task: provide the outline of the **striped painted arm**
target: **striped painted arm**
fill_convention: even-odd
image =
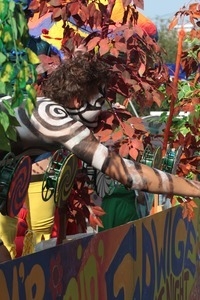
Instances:
[[[124,159],[115,153],[108,150],[104,145],[100,144],[88,128],[84,126],[81,122],[76,121],[71,118],[63,107],[48,99],[44,98],[39,98],[37,102],[37,106],[31,117],[31,123],[42,139],[49,143],[53,142],[62,144],[66,148],[74,153],[79,158],[95,168],[103,172],[112,178],[122,183],[128,188],[147,191],[152,193],[167,194],[172,194],[195,197],[200,197],[200,183],[196,181],[190,181],[161,171],[136,162]]]

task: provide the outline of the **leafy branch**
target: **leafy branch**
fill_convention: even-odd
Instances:
[[[35,103],[36,93],[33,85],[35,82],[37,77],[34,65],[39,62],[38,58],[31,50],[27,48],[27,44],[29,36],[27,22],[21,4],[15,3],[14,1],[2,0],[0,2],[0,59],[0,79],[1,77],[0,86],[0,92],[1,96],[10,96],[11,100],[6,100],[1,103],[0,117],[0,131],[1,141],[0,148],[5,151],[10,151],[10,141],[16,141],[16,134],[15,127],[17,123],[14,112],[14,108],[20,106],[23,102],[29,113],[31,113]]]

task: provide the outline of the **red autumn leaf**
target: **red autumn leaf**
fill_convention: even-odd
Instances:
[[[170,23],[168,29],[170,30],[174,28],[178,23],[178,18],[176,15]]]
[[[62,1],[60,0],[50,0],[49,3],[51,5],[55,7],[60,6],[62,5]]]
[[[146,82],[142,82],[141,84],[143,89],[145,90],[143,91],[150,91],[151,89],[151,85],[150,84]]]
[[[41,54],[38,56],[40,60],[43,64],[49,64],[53,63],[53,58],[44,54]]]
[[[125,84],[127,82],[128,84],[128,80],[130,83],[132,79],[129,78],[131,77],[130,73],[126,70],[122,72],[123,80],[124,78]]]
[[[108,125],[112,125],[113,123],[113,121],[115,118],[113,114],[114,113],[108,113],[110,112],[103,114],[102,115],[103,120],[106,120],[106,124]]]
[[[105,129],[111,130],[110,126],[108,126],[104,123],[102,122],[101,121],[95,129],[94,132],[95,135],[102,135],[102,131],[107,130]]]
[[[153,94],[153,99],[156,104],[160,107],[161,105],[161,100],[159,92],[158,94],[155,90],[151,93]]]
[[[194,111],[195,105],[191,103],[188,103],[183,105],[183,110],[186,112],[190,112]]]
[[[122,140],[123,134],[122,130],[118,130],[116,131],[112,134],[112,138],[113,142],[119,141],[121,138]]]
[[[129,153],[129,146],[128,145],[124,143],[124,144],[121,145],[119,149],[119,154],[123,157],[127,157]]]
[[[190,146],[191,144],[195,143],[195,137],[193,136],[189,133],[187,133],[185,137],[185,144],[186,146]]]
[[[102,228],[103,228],[103,225],[101,220],[100,219],[100,218],[93,214],[90,214],[89,217],[89,223],[91,227],[95,229],[97,225],[98,226]]]
[[[30,2],[29,9],[33,11],[37,11],[39,7],[39,4],[37,0],[33,0]]]
[[[133,125],[136,130],[140,131],[147,132],[147,131],[143,123],[134,123]]]
[[[62,11],[60,7],[56,8],[54,8],[52,18],[55,19],[56,19],[61,16]]]
[[[174,196],[173,198],[172,196],[171,202],[172,206],[173,206],[177,205],[177,201],[178,199]]]
[[[144,151],[144,145],[142,141],[137,139],[135,139],[131,141],[131,146],[136,149],[140,151]]]
[[[43,17],[48,11],[48,7],[46,3],[46,2],[43,1],[40,6],[39,9],[39,18]]]
[[[190,23],[195,27],[196,25],[196,18],[193,17],[193,15],[190,15],[189,18]]]
[[[185,204],[182,204],[183,207],[182,214],[183,219],[187,218],[188,214],[188,210]]]
[[[183,208],[182,214],[183,218],[188,218],[189,222],[190,221],[194,218],[194,211],[193,207],[197,208],[195,207],[197,206],[193,206],[193,204],[191,205],[190,203],[192,200],[188,202],[186,201],[187,202],[183,201],[181,204],[181,205]]]
[[[102,19],[102,15],[100,11],[99,10],[95,10],[93,18],[94,18],[94,24],[97,29],[99,26],[101,26]]]
[[[110,136],[112,134],[112,130],[110,129],[104,129],[102,130],[101,130],[95,133],[95,135],[102,136],[100,137],[106,136]]]
[[[188,203],[188,207],[192,209],[194,208],[198,208],[197,204],[192,200],[191,199]]]
[[[198,18],[200,18],[200,5],[197,3],[193,3],[189,5],[189,11],[192,12],[193,17]]]
[[[139,8],[143,10],[144,10],[144,0],[134,0],[134,4]]]
[[[88,4],[89,16],[92,17],[93,17],[94,13],[96,9],[96,6],[94,2],[92,2]]]
[[[146,68],[145,64],[141,63],[139,68],[138,72],[140,76],[141,77],[142,77],[146,69]]]
[[[142,38],[144,33],[143,29],[141,28],[143,27],[137,26],[135,27],[134,28],[134,33],[138,35],[138,36]]]
[[[132,158],[132,159],[136,160],[138,156],[138,150],[135,148],[130,148],[129,153],[129,154]]]
[[[123,126],[124,132],[127,136],[132,137],[133,137],[133,136],[135,132],[134,128],[130,125],[132,124],[126,123],[124,121]]]
[[[84,13],[85,21],[89,19],[89,10],[87,6],[83,4],[81,4],[81,12],[83,12]],[[82,17],[80,18],[84,21]],[[79,11],[79,14],[81,17],[80,13]]]
[[[110,54],[114,56],[114,57],[118,57],[119,55],[119,51],[114,47],[110,49]]]
[[[102,216],[106,214],[104,210],[99,206],[90,206],[90,208],[94,215],[95,214],[97,216]]]
[[[111,134],[107,135],[102,135],[100,138],[100,142],[102,142],[103,143],[108,141],[109,139],[110,141],[111,135]]]
[[[179,167],[183,173],[185,177],[189,172],[188,167],[185,165],[181,163],[179,163]]]
[[[106,38],[104,39],[102,39],[99,43],[99,50],[100,56],[102,56],[107,53],[109,52],[109,48],[110,48],[108,43],[108,39]]]
[[[79,11],[80,7],[80,6],[78,2],[70,2],[70,4],[68,6],[69,11],[73,17],[73,15],[77,15]]]
[[[78,16],[79,14],[79,16],[83,22],[84,24],[87,20],[87,15],[84,13],[86,12],[84,12],[81,10],[80,9]]]
[[[123,35],[126,41],[131,37],[132,37],[134,33],[133,29],[128,29],[124,30],[124,31]]]
[[[191,99],[193,104],[196,105],[196,104],[200,104],[200,99],[197,97],[195,97]]]
[[[130,117],[127,121],[130,123],[134,123],[132,124],[138,123],[142,123],[142,119],[141,118],[132,116],[133,117]]]
[[[145,102],[146,107],[151,107],[151,106],[153,103],[153,96],[152,92],[146,91],[145,90],[146,104]]]
[[[100,40],[100,37],[94,37],[94,38],[90,40],[87,44],[87,50],[90,51],[94,49],[96,47]]]
[[[128,122],[137,130],[141,131],[146,132],[146,131],[145,127],[141,118],[136,117],[132,117],[128,119],[127,122]]]
[[[180,145],[184,145],[185,139],[184,135],[181,133],[178,134],[178,139],[180,143]]]
[[[189,211],[188,216],[188,221],[192,221],[190,220],[194,219],[194,215],[195,217],[194,212],[195,211],[190,212],[192,211]]]
[[[123,52],[126,53],[127,49],[127,48],[125,43],[117,42],[115,43],[115,47],[119,52]]]
[[[62,7],[61,10],[61,16],[63,21],[67,21],[67,14],[66,7]]]

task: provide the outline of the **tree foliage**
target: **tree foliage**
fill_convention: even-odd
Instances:
[[[138,13],[135,6],[126,1],[126,8],[124,11],[124,15],[121,25],[117,24],[111,19],[112,11],[116,1],[109,1],[107,5],[94,1],[89,3],[82,1],[75,1],[66,3],[61,1],[39,1],[33,0],[30,7],[36,12],[39,11],[39,17],[48,11],[52,11],[52,19],[57,20],[62,19],[64,32],[63,37],[62,48],[66,57],[70,57],[79,49],[84,49],[107,63],[117,75],[116,80],[112,82],[109,97],[112,100],[116,98],[116,93],[138,102],[140,107],[150,107],[155,101],[159,106],[162,101],[162,96],[158,89],[162,84],[168,80],[168,71],[163,63],[162,56],[162,51],[157,43],[148,36],[137,24]],[[88,27],[91,33],[85,38],[82,38],[78,29]],[[70,27],[71,21],[77,26],[77,30]]]
[[[175,64],[176,60],[177,51],[178,39],[177,29],[171,30],[169,32],[168,25],[170,21],[170,20],[163,19],[157,18],[156,23],[158,27],[158,31],[159,37],[158,43],[163,50],[164,48],[165,53],[163,56],[163,61],[166,63],[171,63]]]
[[[0,148],[6,151],[10,151],[10,141],[16,141],[16,134],[15,127],[17,123],[13,109],[25,101],[25,105],[30,113],[32,109],[35,101],[35,90],[33,84],[36,79],[36,74],[34,64],[39,61],[35,54],[31,50],[26,48],[28,37],[28,31],[27,22],[21,5],[13,1],[1,0],[0,3],[0,57],[0,94],[3,95],[12,96],[12,102],[4,101],[2,103],[2,108],[0,112],[0,131],[1,141]]]

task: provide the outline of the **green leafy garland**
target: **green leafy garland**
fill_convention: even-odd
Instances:
[[[15,117],[14,109],[24,103],[28,112],[31,113],[35,103],[36,95],[34,84],[36,81],[36,69],[35,64],[39,63],[38,57],[29,49],[26,47],[29,37],[27,21],[21,4],[8,0],[0,0],[0,92],[1,96],[6,95],[11,97],[12,101],[3,100],[0,109],[0,139],[1,137],[0,149],[6,151],[10,151],[11,147],[10,146],[11,141],[16,141],[17,137],[15,127],[18,123]]]

